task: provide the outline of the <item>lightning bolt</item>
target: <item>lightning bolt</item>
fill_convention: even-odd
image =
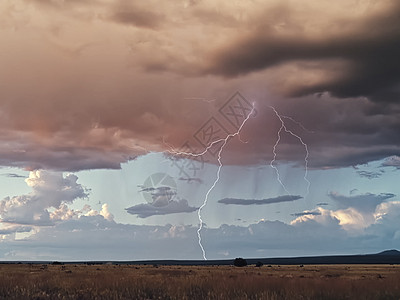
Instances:
[[[207,205],[210,195],[220,180],[221,171],[223,166],[222,159],[222,154],[224,149],[230,138],[236,137],[243,143],[248,143],[248,141],[242,141],[240,134],[244,126],[254,112],[255,108],[255,103],[252,103],[252,109],[243,121],[237,131],[228,135],[224,138],[216,140],[211,143],[202,151],[198,153],[194,153],[181,151],[177,151],[163,139],[164,144],[170,148],[170,150],[163,151],[176,156],[200,157],[204,155],[216,144],[222,143],[218,151],[217,159],[218,163],[218,167],[215,180],[208,190],[202,204],[197,211],[199,223],[199,226],[197,230],[198,242],[204,260],[207,260],[206,252],[202,242],[201,232],[204,225],[201,213],[205,206]],[[281,140],[282,131],[294,137],[303,145],[306,154],[304,158],[305,170],[303,179],[307,182],[307,192],[305,197],[309,194],[311,183],[308,178],[308,162],[309,154],[308,147],[301,137],[286,127],[284,119],[289,120],[311,134],[314,132],[305,128],[302,124],[291,117],[279,114],[277,110],[273,106],[269,106],[273,111],[279,120],[281,125],[277,133],[277,139],[273,147],[273,158],[270,162],[270,166],[275,170],[278,182],[287,194],[291,194],[286,187],[281,179],[279,171],[275,164],[277,156],[277,147]],[[138,145],[134,145],[138,148],[146,149]]]
[[[306,129],[303,125],[292,118],[287,116],[280,115],[274,107],[268,106],[272,109],[279,120],[281,125],[277,133],[277,139],[273,147],[273,158],[270,163],[270,166],[275,170],[277,177],[278,181],[288,195],[290,193],[285,186],[282,181],[280,177],[279,171],[274,164],[277,156],[276,149],[281,139],[281,134],[282,130],[291,135],[300,141],[304,148],[306,153],[304,160],[305,164],[305,168],[304,179],[307,183],[307,191],[305,197],[309,195],[310,187],[311,183],[308,178],[308,163],[309,153],[307,144],[303,140],[302,138],[287,128],[285,123],[283,119],[288,119],[292,121],[300,126],[305,130],[311,132]]]
[[[305,131],[309,133],[316,133],[313,131],[309,130],[303,126],[303,124],[296,120],[291,117],[283,115],[281,115],[281,118],[289,119],[290,120],[294,123],[298,125],[300,127]]]
[[[233,133],[229,134],[224,138],[219,139],[214,141],[201,152],[200,153],[180,152],[175,151],[171,146],[167,144],[171,150],[166,152],[171,153],[175,155],[184,155],[194,157],[198,157],[204,155],[211,148],[216,144],[222,142],[222,144],[218,152],[217,160],[219,165],[217,171],[215,180],[207,192],[204,199],[203,204],[199,207],[198,211],[199,227],[197,231],[198,239],[198,243],[201,248],[203,259],[207,261],[206,252],[202,244],[201,232],[204,223],[201,214],[202,209],[206,206],[209,198],[210,193],[211,193],[218,183],[220,179],[220,173],[223,166],[221,159],[222,159],[222,154],[223,150],[230,138],[237,136],[240,138],[240,133],[243,127],[246,123],[253,113],[255,109],[255,105],[256,104],[252,103],[252,108],[250,112],[243,121],[237,131]]]

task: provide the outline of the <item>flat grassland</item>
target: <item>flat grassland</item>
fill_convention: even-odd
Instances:
[[[257,267],[249,266],[240,268],[231,266],[164,266],[142,265],[91,265],[77,264],[55,265],[25,264],[0,264],[0,299],[336,299],[400,299],[400,265],[313,265],[297,266],[277,265]]]

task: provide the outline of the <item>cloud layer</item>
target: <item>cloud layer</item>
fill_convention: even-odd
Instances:
[[[296,218],[290,225],[277,221],[263,221],[245,226],[223,225],[217,228],[204,228],[202,234],[205,248],[210,259],[233,258],[238,256],[255,257],[360,253],[373,253],[392,248],[398,248],[400,235],[399,227],[400,201],[392,201],[377,205],[371,224],[363,223],[356,211],[332,211],[321,208],[316,209],[314,214],[305,214]],[[27,255],[32,259],[63,260],[129,260],[152,259],[201,259],[201,252],[198,246],[196,233],[197,227],[167,224],[162,226],[134,225],[119,224],[100,215],[95,215],[66,220],[51,227],[46,227],[22,241],[13,241],[6,238],[2,239],[3,247],[0,256],[3,260],[26,259]]]
[[[243,205],[261,205],[277,203],[285,202],[289,202],[297,200],[304,198],[303,197],[296,195],[283,195],[285,196],[280,196],[272,198],[262,199],[245,199],[225,198],[217,201],[220,203],[224,204]]]
[[[103,204],[101,211],[96,211],[86,204],[81,210],[71,209],[68,205],[80,199],[88,196],[88,192],[78,181],[77,176],[71,174],[65,175],[55,172],[33,171],[25,181],[32,189],[32,193],[3,199],[0,203],[1,224],[0,233],[1,237],[0,258],[6,260],[127,260],[154,259],[202,259],[197,237],[197,226],[177,224],[155,225],[135,225],[116,222],[107,204]],[[215,228],[204,225],[202,232],[202,239],[208,258],[259,257],[298,255],[362,253],[371,253],[398,247],[400,242],[400,201],[394,201],[395,195],[388,193],[377,194],[369,193],[357,195],[345,196],[332,191],[329,195],[339,206],[335,209],[326,209],[319,206],[313,209],[293,214],[294,218],[289,224],[279,221],[264,220],[244,226],[237,226],[224,224]],[[188,206],[187,200],[173,200],[166,206],[156,207],[149,204],[137,205],[126,210],[142,218],[173,213],[194,211],[198,208]],[[300,196],[283,196],[261,200],[228,199],[227,202],[238,204],[264,204],[298,200]]]
[[[29,176],[25,181],[28,186],[32,188],[32,192],[28,194],[11,197],[7,197],[0,201],[0,230],[4,236],[12,233],[29,232],[39,232],[43,227],[54,226],[58,223],[73,219],[77,219],[83,216],[100,216],[109,221],[113,221],[113,215],[109,212],[107,203],[103,204],[101,212],[92,209],[89,205],[85,204],[81,210],[72,209],[68,206],[78,199],[87,199],[90,191],[86,188],[77,182],[78,176],[71,174],[65,176],[59,172],[51,172],[40,170],[30,172]]]
[[[237,89],[251,102],[255,101],[259,115],[247,124],[242,135],[250,141],[245,145],[232,139],[225,151],[226,164],[252,164],[270,160],[280,124],[269,107],[274,104],[282,114],[295,118],[314,133],[308,132],[289,120],[288,125],[309,143],[311,154],[310,166],[317,168],[344,167],[399,155],[400,151],[398,135],[400,124],[398,59],[399,45],[398,14],[400,5],[395,1],[387,0],[372,4],[368,1],[346,1],[341,5],[313,0],[308,0],[303,4],[284,4],[280,1],[246,1],[232,5],[222,1],[176,2],[155,3],[151,1],[140,3],[85,1],[78,2],[6,0],[0,4],[0,19],[2,54],[1,59],[0,82],[0,165],[31,169],[48,169],[66,171],[101,168],[119,168],[120,164],[151,151],[166,151],[166,141],[177,149],[189,139],[196,151],[205,149],[192,137],[212,115],[231,132],[218,110]],[[295,139],[284,135],[278,160],[301,163],[303,149]]]
[[[178,213],[188,213],[196,211],[199,208],[189,206],[188,201],[184,199],[178,200],[172,200],[168,202],[168,204],[161,206],[155,206],[151,204],[145,203],[139,204],[131,207],[125,209],[129,214],[136,215],[140,218],[145,218],[156,215],[164,215]]]
[[[399,67],[397,57],[400,47],[399,39],[400,35],[398,15],[400,10],[399,4],[393,1],[386,7],[391,10],[370,15],[358,16],[343,16],[341,21],[337,15],[328,21],[333,23],[335,18],[342,28],[327,29],[319,17],[311,17],[312,12],[317,13],[319,9],[316,5],[302,16],[295,15],[295,6],[283,7],[276,17],[283,19],[282,31],[275,30],[260,22],[255,30],[238,37],[217,51],[213,59],[214,64],[210,67],[209,72],[228,76],[236,76],[289,64],[305,65],[301,72],[307,73],[307,68],[321,73],[320,78],[306,85],[301,83],[295,84],[289,90],[290,94],[298,96],[312,93],[329,91],[335,96],[343,98],[364,96],[376,101],[398,102],[400,77],[398,71]],[[301,24],[296,17],[304,18],[308,13],[311,18],[308,24]],[[306,25],[322,25],[320,30],[308,31]]]
[[[53,214],[49,212],[48,208],[59,209],[65,209],[64,205],[72,203],[75,199],[88,197],[88,194],[84,187],[77,183],[78,178],[74,175],[68,175],[64,178],[61,173],[54,173],[42,171],[33,171],[25,181],[33,190],[30,194],[12,197],[8,197],[0,201],[0,214],[2,223],[8,223],[34,225],[49,225],[53,224],[53,219],[56,219],[57,213]]]

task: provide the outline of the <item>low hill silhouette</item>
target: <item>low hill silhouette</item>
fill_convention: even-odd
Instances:
[[[321,256],[297,257],[269,258],[246,258],[246,260],[249,265],[254,265],[258,263],[261,263],[265,265],[302,265],[311,264],[315,265],[322,264],[400,264],[400,251],[393,249],[374,254],[352,255],[343,255]],[[157,264],[178,265],[233,265],[233,259],[230,260],[226,260],[188,261],[156,261]],[[145,263],[149,264],[155,261],[141,261],[140,264]]]
[[[400,251],[393,249],[391,250],[387,250],[374,254],[352,255],[313,256],[301,257],[264,258],[246,258],[248,265],[295,265],[342,264],[400,264]],[[64,264],[112,264],[116,265],[120,264],[143,265],[213,265],[233,265],[234,259],[227,259],[225,260],[157,260],[135,261],[77,261],[61,262]],[[40,264],[53,263],[50,261],[16,261],[12,262],[8,261],[6,262],[0,262],[1,264],[20,263]]]
[[[400,255],[400,251],[396,250],[397,249],[394,249],[390,250],[386,250],[379,253],[376,255],[386,255],[393,256]]]

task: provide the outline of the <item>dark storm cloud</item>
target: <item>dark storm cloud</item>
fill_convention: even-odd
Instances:
[[[294,87],[290,91],[291,95],[297,96],[319,92],[329,91],[336,97],[349,97],[366,96],[376,101],[398,101],[400,93],[400,61],[397,56],[400,51],[400,20],[398,16],[400,12],[400,6],[397,2],[389,11],[364,19],[351,21],[347,19],[348,24],[338,18],[337,23],[343,23],[352,30],[318,37],[312,37],[299,34],[280,35],[270,31],[264,26],[255,32],[251,32],[234,40],[230,45],[224,46],[213,54],[211,66],[207,69],[206,73],[216,74],[228,77],[232,77],[266,69],[286,63],[299,61],[310,62],[326,61],[326,66],[331,59],[338,60],[343,62],[342,70],[337,70],[338,75],[315,83]]]
[[[344,209],[352,207],[363,213],[370,213],[374,212],[377,206],[387,200],[395,197],[396,195],[389,193],[374,194],[370,193],[360,195],[350,196],[345,196],[334,192],[330,192],[329,197],[337,203],[340,209]]]
[[[294,201],[297,200],[302,199],[303,197],[296,195],[286,195],[284,196],[280,196],[272,198],[262,199],[246,199],[226,198],[222,199],[217,202],[219,203],[225,204],[242,205],[260,205],[277,203]]]
[[[146,218],[151,216],[160,215],[165,215],[179,213],[189,213],[197,210],[199,208],[189,206],[187,200],[182,199],[176,201],[174,200],[170,201],[167,205],[163,206],[155,206],[151,204],[144,203],[132,206],[133,207],[126,208],[126,210],[129,214],[136,215],[140,218]]]
[[[6,173],[4,174],[0,174],[3,176],[11,178],[28,178],[25,176],[14,173]]]
[[[102,150],[88,149],[73,149],[73,147],[50,148],[38,148],[31,144],[23,145],[25,150],[17,151],[6,151],[9,149],[0,149],[2,156],[0,159],[0,164],[15,167],[24,168],[30,170],[47,169],[67,171],[78,171],[84,169],[96,169],[100,168],[113,169],[118,169],[121,167],[121,163],[129,160],[133,160],[135,158],[122,153],[109,153],[106,156]]]
[[[0,25],[4,30],[0,38],[2,49],[0,75],[0,165],[32,169],[47,169],[69,171],[102,168],[120,168],[121,164],[146,153],[168,151],[165,140],[177,150],[188,138],[197,153],[205,149],[193,139],[193,133],[212,116],[217,117],[219,109],[237,89],[251,102],[255,100],[258,114],[245,125],[242,136],[250,142],[245,144],[236,139],[231,139],[223,154],[225,164],[249,165],[270,162],[273,156],[271,151],[281,124],[269,106],[274,106],[281,114],[293,117],[304,125],[310,132],[288,119],[284,119],[292,131],[302,136],[310,149],[310,168],[332,168],[352,166],[400,154],[400,107],[393,102],[372,102],[363,97],[342,99],[333,95],[372,94],[376,91],[388,91],[397,73],[398,61],[388,62],[396,57],[398,24],[394,16],[398,9],[386,5],[394,1],[379,2],[378,8],[358,15],[338,4],[309,0],[306,4],[292,3],[288,5],[272,0],[261,4],[246,0],[233,6],[221,0],[216,4],[202,1],[193,6],[180,2],[171,2],[81,1],[35,0],[18,2],[0,1]],[[304,167],[304,146],[283,132],[277,159]],[[365,83],[365,93],[347,92],[346,85],[357,86],[354,81]],[[328,89],[330,83],[332,92],[294,98],[282,97],[287,94],[298,95]],[[363,8],[364,2],[344,1],[353,9]],[[226,80],[225,76],[249,73],[254,70],[264,71]],[[206,65],[209,71],[223,76],[200,76]],[[298,10],[305,5],[310,9]],[[189,183],[200,182],[192,178]]]
[[[293,116],[314,133],[308,133],[292,122],[286,120],[291,129],[302,136],[305,142],[309,144],[310,158],[310,166],[317,168],[332,168],[352,166],[382,159],[400,153],[400,137],[398,133],[400,129],[400,115],[394,110],[390,112],[383,112],[378,108],[384,104],[371,102],[364,98],[340,99],[326,95],[319,97],[315,95],[293,99],[287,99],[277,104],[281,114]],[[283,147],[281,154],[286,153],[291,156],[304,153],[304,149],[295,146],[297,141],[287,141],[289,148]],[[259,124],[258,128],[266,130],[267,122]],[[271,122],[273,116],[264,118]]]
[[[321,212],[317,211],[303,211],[305,212],[295,213],[291,214],[291,216],[299,217],[304,216],[316,216],[321,215]]]

